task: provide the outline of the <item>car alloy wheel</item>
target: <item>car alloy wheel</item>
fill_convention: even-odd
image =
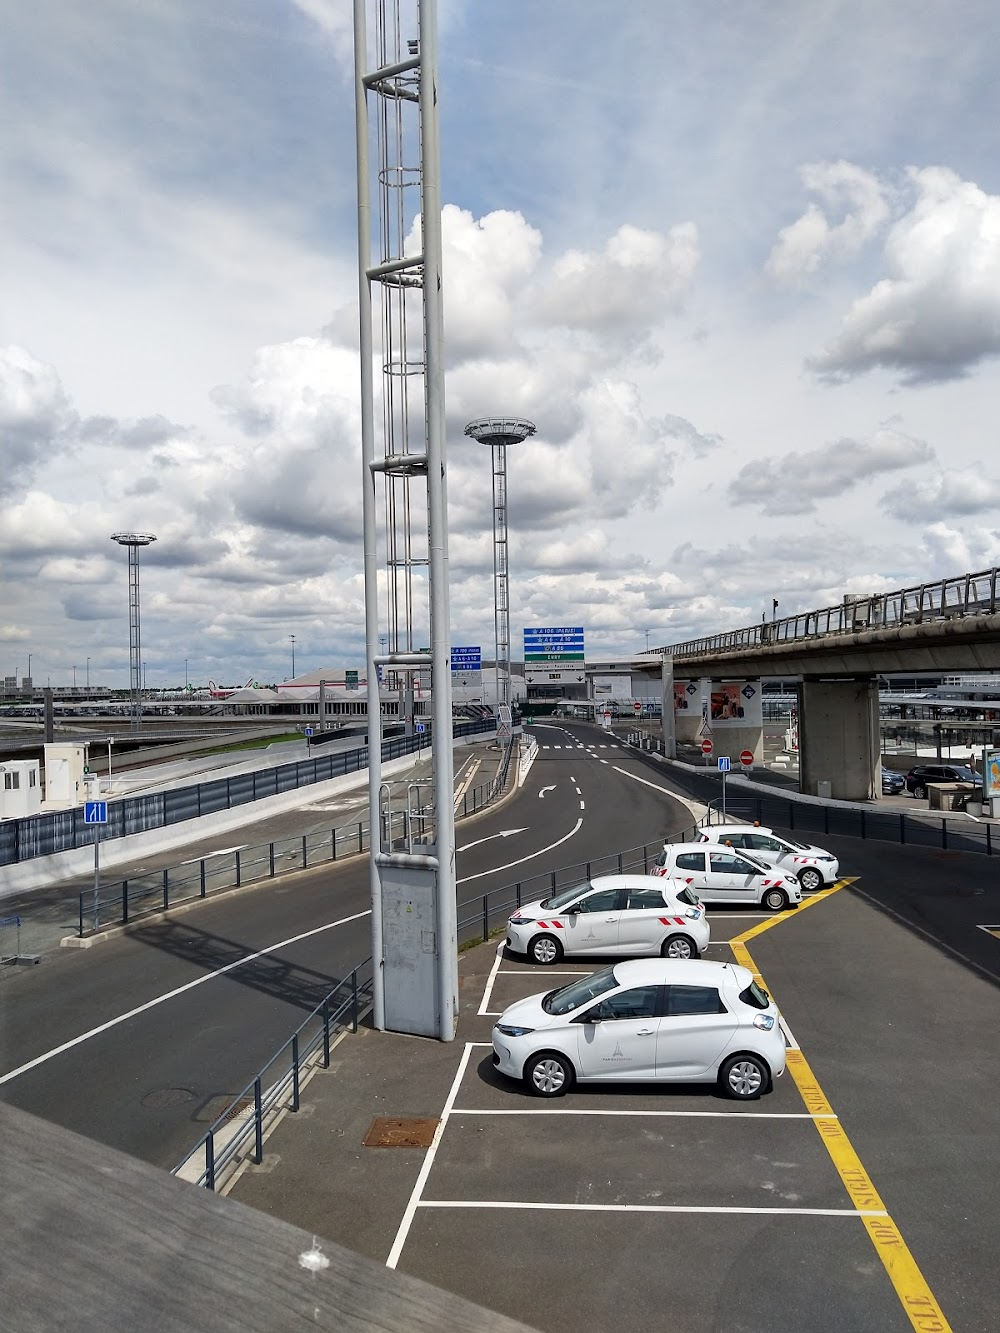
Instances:
[[[697,958],[698,952],[692,940],[686,935],[676,934],[668,937],[664,942],[661,948],[661,956],[668,958],[688,959]]]
[[[784,891],[780,889],[768,889],[765,893],[763,900],[764,906],[775,912],[784,910],[788,905],[788,898]]]
[[[553,1053],[545,1053],[537,1056],[529,1062],[525,1070],[525,1080],[534,1092],[541,1097],[555,1097],[564,1095],[572,1082],[573,1072],[567,1061],[562,1057]]]
[[[745,1054],[732,1057],[724,1063],[721,1073],[721,1081],[726,1094],[733,1099],[744,1100],[758,1099],[768,1084],[768,1072],[765,1066],[757,1057]]]
[[[530,943],[528,952],[533,961],[544,966],[552,965],[558,962],[562,955],[562,948],[559,942],[550,936],[546,935],[537,935]]]
[[[820,889],[822,885],[822,874],[815,868],[806,868],[799,874],[799,880],[802,890],[808,892],[814,892]]]
[[[925,799],[927,794],[926,787],[921,784],[916,784],[913,789],[913,794],[914,798],[920,800]]]

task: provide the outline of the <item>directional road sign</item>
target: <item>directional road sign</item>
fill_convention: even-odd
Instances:
[[[85,801],[84,806],[84,824],[103,824],[108,822],[108,803],[104,801]]]
[[[731,765],[731,760],[730,756],[718,756],[718,767],[719,771],[724,773],[730,771]]]

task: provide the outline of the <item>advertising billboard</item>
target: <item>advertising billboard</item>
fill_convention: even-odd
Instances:
[[[762,726],[762,703],[760,682],[739,680],[722,682],[712,681],[709,709],[709,719],[712,729]]]
[[[986,799],[1000,799],[1000,750],[994,749],[984,751],[984,795]]]

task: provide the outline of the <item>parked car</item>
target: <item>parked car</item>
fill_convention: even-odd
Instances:
[[[727,845],[750,852],[753,859],[796,876],[803,891],[812,892],[835,883],[839,874],[839,859],[827,850],[777,833],[772,829],[755,824],[751,825],[715,825],[704,828],[701,833],[700,841]]]
[[[717,1082],[724,1095],[741,1100],[757,1099],[784,1071],[787,1053],[778,1010],[748,969],[731,963],[654,959],[621,962],[557,989],[520,1000],[506,1009],[493,1028],[494,1067],[510,1078],[522,1080],[534,1094],[548,1098],[563,1095],[575,1081],[666,1082]]]
[[[928,784],[939,783],[973,783],[982,788],[982,777],[968,766],[948,764],[928,764],[912,767],[905,777],[906,788],[917,800],[926,798]]]
[[[684,880],[695,894],[706,903],[761,904],[774,912],[801,903],[801,889],[799,880],[796,876],[758,861],[748,853],[721,845],[716,847],[703,843],[666,844],[657,859],[652,874]]]
[[[612,875],[585,881],[545,899],[519,907],[509,918],[506,934],[506,947],[541,965],[555,964],[565,955],[593,954],[660,955],[673,958],[698,958],[710,941],[710,926],[697,894],[685,883],[642,875]]]
[[[882,767],[882,795],[897,795],[902,793],[906,786],[904,774],[898,771]]]

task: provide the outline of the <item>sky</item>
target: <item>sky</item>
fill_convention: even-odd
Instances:
[[[524,626],[584,626],[588,657],[629,653],[755,622],[778,599],[780,615],[1000,564],[1000,83],[994,78],[1000,10],[991,0],[766,0],[633,0],[617,7],[588,0],[438,0],[451,643],[493,649],[491,455],[462,434],[470,418],[513,413],[536,423],[536,435],[508,452],[511,647],[518,658]],[[0,450],[0,668],[41,683],[128,684],[127,556],[109,537],[123,530],[157,535],[140,560],[146,685],[283,680],[302,671],[364,664],[353,44],[349,0],[0,0]],[[404,23],[416,30],[414,0],[399,0]]]

